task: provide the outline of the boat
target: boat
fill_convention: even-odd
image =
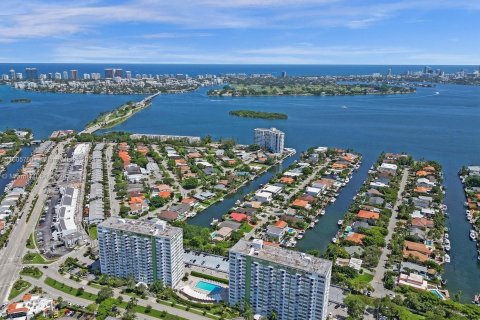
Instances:
[[[312,223],[310,223],[308,228],[312,229],[316,226],[315,225],[312,221]]]
[[[298,234],[296,237],[296,239],[301,240],[302,239],[304,235],[302,234]]]
[[[449,239],[445,239],[444,242],[446,245],[450,245],[450,243]]]
[[[337,224],[338,226],[342,226],[343,224],[343,220],[338,220]]]
[[[447,233],[445,233],[444,236],[445,239],[449,239],[449,234]]]
[[[446,286],[448,282],[447,279],[442,279],[441,282],[442,285],[445,286]]]
[[[480,305],[480,294],[476,294],[473,299],[472,302],[473,303],[477,305]]]
[[[211,223],[209,224],[212,226],[216,225],[219,221],[218,219],[213,219]]]
[[[319,222],[319,219],[315,219],[314,222],[315,224]]]
[[[449,255],[447,254],[445,254],[444,257],[444,262],[446,263],[450,263],[451,261],[451,259]]]
[[[325,215],[326,211],[325,210],[321,210],[320,213],[320,215],[323,215],[321,216]]]
[[[477,233],[472,229],[470,232],[470,236],[469,234],[471,240],[475,241],[477,237]]]
[[[444,249],[447,253],[448,252],[452,249],[451,248],[450,244],[445,244]]]
[[[333,196],[330,200],[330,203],[334,203],[336,200],[335,196],[334,198]]]
[[[336,237],[334,237],[331,239],[332,243],[336,243],[338,241]]]

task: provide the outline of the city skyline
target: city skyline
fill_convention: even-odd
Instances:
[[[374,1],[351,3],[344,1],[285,1],[281,2],[237,0],[226,3],[211,1],[192,1],[188,5],[158,1],[135,0],[118,2],[107,0],[96,0],[74,5],[49,1],[24,3],[20,5],[7,1],[0,3],[4,17],[0,23],[0,62],[13,62],[131,63],[276,64],[478,64],[478,46],[474,33],[479,25],[476,18],[480,5],[469,1],[397,1],[393,3]]]

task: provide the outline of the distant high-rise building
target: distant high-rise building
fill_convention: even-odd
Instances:
[[[70,79],[75,81],[78,80],[78,70],[72,69],[74,70],[70,70]]]
[[[115,69],[111,68],[107,68],[105,69],[104,70],[104,78],[109,79],[113,79],[114,77],[114,75]]]
[[[52,73],[48,73],[47,76],[47,80],[52,80],[53,78],[53,74]]]
[[[98,225],[98,237],[101,273],[125,278],[131,276],[138,282],[143,282],[149,284],[156,280],[160,280],[166,285],[175,287],[184,275],[184,265],[183,232],[181,228],[169,226],[165,221],[139,220],[133,220],[111,217]]]
[[[281,73],[281,77],[284,78],[288,77],[287,76],[287,72],[285,71],[284,71]]]
[[[263,128],[256,128],[254,131],[254,143],[258,145],[262,148],[267,150],[273,153],[283,153],[284,149],[284,143],[285,137],[285,133],[275,128],[269,128],[271,129]]]
[[[57,72],[54,74],[54,79],[57,80],[61,80],[62,78],[62,77],[61,73]]]
[[[330,261],[318,258],[299,252],[273,246],[264,245],[262,240],[256,239],[251,242],[242,239],[229,250],[229,304],[242,306],[248,302],[253,312],[267,318],[274,312],[279,320],[322,320],[327,318],[327,312],[332,265]]]
[[[100,73],[91,73],[91,79],[95,80],[99,80],[101,76]]]
[[[14,69],[10,69],[9,72],[10,81],[11,80],[16,80],[16,74]]]
[[[118,77],[122,78],[123,76],[123,69],[119,68],[121,69],[114,69],[114,77]]]
[[[70,78],[68,76],[68,72],[67,71],[63,71],[63,78],[64,80],[68,80]]]
[[[126,76],[126,79],[131,79],[132,77],[131,71],[127,71],[125,72]]]
[[[16,79],[18,80],[22,80],[23,78],[23,74],[21,73],[16,73]]]
[[[25,71],[26,71],[26,79],[29,80],[37,80],[38,78],[38,73],[37,68],[29,68],[27,67]]]
[[[392,70],[393,69],[389,68],[387,74],[388,77],[391,77],[392,75]]]
[[[86,73],[83,74],[83,79],[85,80],[89,80],[90,78],[90,74]]]

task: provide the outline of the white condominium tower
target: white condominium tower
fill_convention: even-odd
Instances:
[[[299,252],[272,246],[264,245],[262,240],[256,239],[251,242],[242,239],[230,249],[229,258],[229,304],[243,307],[244,303],[248,302],[254,313],[267,317],[274,312],[279,320],[326,320],[332,264],[330,261],[318,258]]]
[[[254,143],[258,145],[262,148],[267,150],[273,153],[283,153],[284,147],[285,133],[275,128],[265,129],[267,128],[256,128],[254,132]]]
[[[166,285],[175,287],[184,275],[183,248],[183,232],[181,228],[174,227],[167,225],[165,221],[134,220],[111,217],[98,225],[98,235],[101,273],[121,277],[133,276],[136,281],[149,284],[156,280],[160,280]]]

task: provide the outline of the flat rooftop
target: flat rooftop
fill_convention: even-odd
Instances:
[[[257,259],[268,261],[279,265],[283,265],[288,267],[307,272],[316,273],[324,276],[332,267],[332,263],[331,261],[319,258],[300,252],[273,246],[263,245],[263,248],[259,250],[252,250],[252,242],[241,239],[232,247],[230,251],[243,254],[248,256],[249,255]]]
[[[164,221],[157,219],[148,220],[144,220],[124,219],[116,217],[111,217],[99,224],[100,227],[139,234],[156,237],[172,237],[177,234],[182,234],[183,232],[182,228],[174,227],[169,225]]]

